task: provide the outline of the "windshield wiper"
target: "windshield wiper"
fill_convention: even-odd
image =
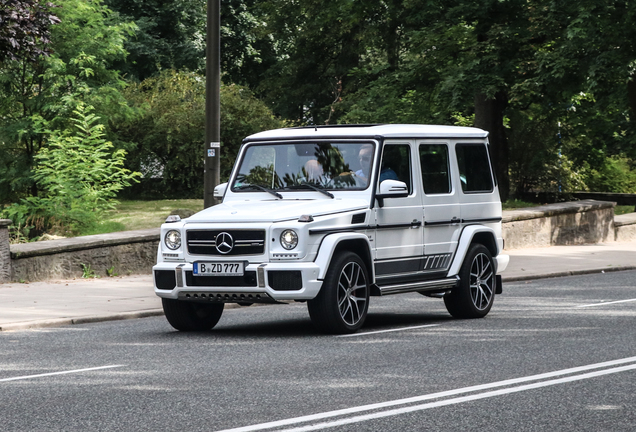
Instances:
[[[287,187],[287,189],[299,189],[303,187],[312,189],[319,192],[324,194],[333,199],[334,195],[326,190],[306,182],[303,182],[297,185]]]
[[[277,192],[259,185],[251,184],[244,184],[246,185],[235,186],[234,189],[241,190],[252,188],[254,188],[268,193],[280,199],[283,199],[283,196]]]

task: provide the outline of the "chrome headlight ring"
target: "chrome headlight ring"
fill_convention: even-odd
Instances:
[[[280,242],[283,248],[287,250],[291,250],[295,248],[298,244],[298,235],[295,230],[287,229],[282,232],[280,238]]]
[[[177,230],[171,230],[166,233],[164,240],[164,243],[168,249],[173,250],[178,250],[181,246],[181,232]]]

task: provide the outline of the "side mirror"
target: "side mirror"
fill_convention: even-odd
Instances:
[[[213,195],[215,198],[222,199],[224,196],[227,189],[228,183],[226,182],[227,183],[222,183],[218,185],[214,188]]]
[[[408,197],[408,188],[406,183],[400,181],[394,180],[385,180],[380,183],[380,188],[379,193],[376,193],[376,198],[378,201],[380,207],[383,207],[384,203],[384,199],[389,198],[401,198]]]

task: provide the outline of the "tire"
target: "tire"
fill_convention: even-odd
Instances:
[[[460,279],[459,285],[448,294],[444,296],[444,302],[449,313],[456,318],[481,318],[487,315],[492,307],[494,301],[496,285],[496,278],[493,258],[488,249],[481,244],[472,244],[462,264],[459,274]]]
[[[171,326],[180,331],[207,331],[213,328],[218,322],[221,317],[224,307],[224,303],[218,303],[208,304],[191,302],[162,298],[163,309],[166,317]]]
[[[368,272],[366,266],[357,254],[350,252],[344,252],[336,255],[331,263],[320,291],[316,298],[308,301],[308,308],[311,320],[317,329],[323,332],[333,334],[343,334],[354,333],[363,325],[367,315],[370,289]]]

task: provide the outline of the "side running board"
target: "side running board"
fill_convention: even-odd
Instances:
[[[454,288],[458,285],[460,279],[458,275],[450,278],[417,282],[402,284],[379,286],[380,294],[381,296],[411,292],[436,291]]]

